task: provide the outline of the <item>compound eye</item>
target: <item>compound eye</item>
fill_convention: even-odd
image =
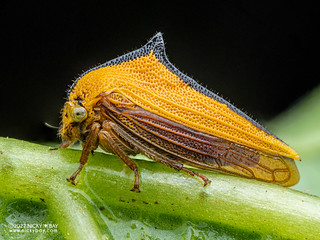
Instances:
[[[85,117],[86,117],[87,113],[85,109],[86,108],[80,107],[77,107],[73,108],[73,109],[71,113],[71,117],[73,121],[78,122],[82,121]]]

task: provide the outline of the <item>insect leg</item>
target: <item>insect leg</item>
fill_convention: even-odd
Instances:
[[[196,175],[197,176],[203,180],[204,184],[204,186],[205,186],[211,183],[211,180],[210,180],[205,176],[195,171],[193,171],[187,168],[184,167],[181,169],[192,176]]]
[[[84,165],[87,163],[89,155],[91,151],[96,149],[97,147],[98,133],[100,129],[100,124],[95,122],[92,126],[88,136],[84,145],[80,159],[80,165],[77,170],[73,173],[71,177],[66,180],[70,182],[74,185],[76,185],[75,180],[77,176],[81,171]]]
[[[138,169],[136,164],[133,160],[129,158],[126,152],[122,149],[120,145],[123,141],[112,129],[111,125],[106,121],[103,124],[103,130],[100,131],[98,135],[99,135],[99,139],[100,145],[101,146],[106,149],[117,155],[130,169],[134,171],[135,176],[134,185],[131,191],[138,192],[140,192],[139,187],[139,176]]]

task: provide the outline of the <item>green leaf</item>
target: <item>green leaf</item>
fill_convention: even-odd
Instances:
[[[295,105],[279,116],[268,124],[268,128],[296,150],[299,154],[302,160],[301,162],[296,162],[301,176],[300,182],[292,188],[320,196],[320,189],[319,185],[320,181],[320,176],[319,172],[320,166],[320,105],[319,107],[320,99],[320,86],[316,88],[304,98],[302,99]]]
[[[141,194],[129,191],[133,184],[134,174],[116,156],[100,153],[95,153],[77,179],[79,183],[75,187],[65,180],[77,169],[81,151],[69,149],[50,150],[49,147],[13,139],[0,138],[0,178],[1,214],[0,237],[4,239],[152,239],[313,239],[320,239],[320,198],[272,184],[206,171],[199,171],[211,179],[212,183],[205,188],[199,179],[166,167],[158,163],[141,160],[134,160],[138,163],[141,179]],[[43,224],[57,224],[56,233],[18,233],[10,231],[15,228],[24,229],[23,223],[32,224]]]

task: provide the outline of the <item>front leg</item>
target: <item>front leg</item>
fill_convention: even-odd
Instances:
[[[139,187],[139,176],[138,169],[136,164],[133,160],[129,158],[127,154],[123,149],[126,146],[122,145],[123,143],[123,139],[121,139],[119,135],[113,130],[111,125],[108,121],[104,121],[102,127],[103,129],[98,133],[99,139],[99,143],[102,148],[111,152],[118,156],[130,169],[134,171],[135,176],[134,185],[131,191],[138,192],[140,192]]]
[[[90,130],[89,134],[83,147],[82,153],[80,159],[80,165],[76,171],[75,171],[71,177],[66,180],[70,182],[74,185],[76,185],[75,180],[77,176],[81,171],[84,165],[87,163],[90,152],[94,150],[98,147],[97,140],[98,142],[98,134],[100,130],[101,125],[99,123],[95,122],[94,122]]]

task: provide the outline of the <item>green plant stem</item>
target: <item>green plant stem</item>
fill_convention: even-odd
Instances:
[[[166,220],[186,223],[191,222],[195,224],[205,223],[209,231],[216,231],[220,236],[224,234],[236,236],[240,239],[249,236],[260,238],[320,239],[320,198],[279,186],[213,172],[200,171],[212,180],[211,184],[204,187],[199,179],[181,172],[177,172],[158,163],[136,160],[139,165],[141,193],[136,193],[129,191],[133,184],[133,173],[115,156],[100,153],[96,153],[90,157],[89,162],[77,179],[80,183],[75,187],[65,180],[77,169],[80,151],[67,149],[49,150],[49,147],[13,139],[0,138],[0,196],[37,200],[44,199],[49,210],[66,239],[104,239],[122,236],[124,230],[119,229],[121,218],[125,221],[135,220],[164,229],[169,229]]]

